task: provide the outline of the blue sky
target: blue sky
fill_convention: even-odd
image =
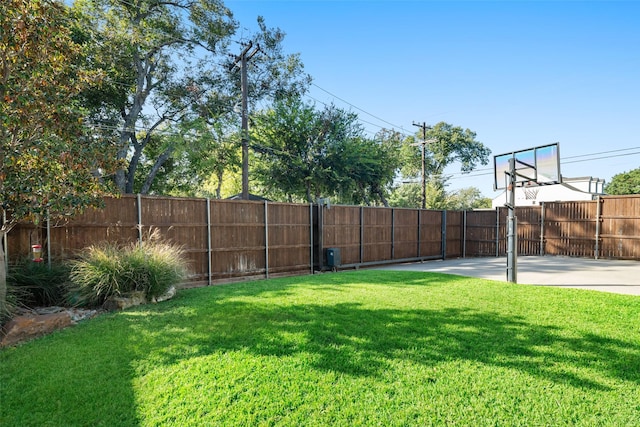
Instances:
[[[283,1],[227,0],[226,4],[244,28],[240,35],[248,36],[256,27],[256,16],[263,15],[268,26],[281,28],[287,35],[284,43],[287,53],[300,53],[305,69],[315,80],[308,101],[333,104],[358,113],[366,130],[373,133],[383,127],[415,134],[414,122],[433,124],[442,121],[474,131],[480,141],[492,150],[492,155],[560,142],[561,174],[566,177],[594,176],[609,181],[614,174],[640,167],[640,1],[621,1],[374,1]],[[450,168],[449,190],[472,186],[479,188],[486,197],[495,197],[490,164],[466,176],[458,173],[459,167]]]

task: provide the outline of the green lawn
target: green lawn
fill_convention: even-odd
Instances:
[[[149,426],[153,425],[198,426],[423,426],[427,425],[502,426],[635,426],[640,425],[640,298],[588,291],[519,285],[437,274],[370,270],[250,282],[182,291],[172,301],[103,316],[15,348],[0,350],[0,426]]]

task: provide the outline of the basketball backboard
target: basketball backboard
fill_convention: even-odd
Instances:
[[[510,167],[510,160],[514,158],[515,168],[515,179],[516,185],[521,186],[525,183],[537,184],[541,185],[548,184],[553,184],[561,182],[559,151],[559,143],[546,145],[512,152],[494,156],[494,189],[496,190],[508,188]]]

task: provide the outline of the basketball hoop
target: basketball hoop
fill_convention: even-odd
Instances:
[[[528,200],[535,200],[537,199],[537,195],[539,191],[539,189],[537,188],[524,187],[525,199]]]

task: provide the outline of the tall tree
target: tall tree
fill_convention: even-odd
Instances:
[[[399,134],[393,131],[383,130],[376,135],[373,139],[361,137],[342,141],[334,146],[329,153],[328,163],[333,169],[339,178],[333,186],[336,190],[339,201],[343,203],[372,205],[379,203],[388,207],[387,196],[400,165],[400,155],[401,139]]]
[[[4,0],[0,6],[0,203],[8,218],[0,230],[0,240],[18,222],[25,219],[37,220],[47,214],[54,216],[68,215],[86,206],[99,203],[103,188],[98,175],[109,172],[109,162],[113,154],[108,147],[98,145],[94,139],[86,136],[83,125],[83,112],[79,107],[79,94],[91,83],[96,81],[100,76],[82,69],[79,63],[83,55],[82,46],[73,40],[74,23],[64,5],[59,2],[47,0]],[[0,262],[0,312],[4,307],[6,296],[6,274],[4,262]],[[4,259],[4,249],[0,244],[0,259]]]
[[[458,190],[447,195],[447,209],[454,210],[483,209],[491,209],[491,199],[487,197],[484,197],[479,189],[475,187],[467,187]]]
[[[464,129],[444,122],[440,122],[426,130],[417,132],[415,137],[407,138],[403,146],[403,167],[401,171],[405,177],[417,177],[421,172],[422,160],[420,144],[415,144],[424,138],[427,142],[425,146],[425,174],[432,190],[441,195],[436,198],[444,200],[446,196],[446,178],[444,174],[445,168],[455,163],[460,165],[460,171],[464,173],[470,172],[479,164],[486,165],[489,161],[490,150],[483,144],[476,140],[476,133],[468,129]]]
[[[385,202],[385,187],[391,184],[396,170],[400,143],[398,139],[380,137],[375,140],[365,138],[356,115],[330,105],[319,111],[297,98],[290,98],[275,103],[272,109],[262,111],[253,118],[251,138],[257,159],[253,171],[271,197],[281,195],[287,200],[314,201],[319,197],[331,196],[349,203],[371,203],[375,201]]]
[[[103,68],[108,74],[102,105],[96,105],[96,117],[114,119],[113,110],[118,112],[117,122],[108,122],[107,127],[117,127],[117,159],[126,163],[126,167],[116,170],[115,183],[120,192],[132,193],[137,169],[145,149],[157,130],[162,128],[167,122],[178,121],[189,111],[190,99],[200,92],[198,79],[200,75],[189,60],[198,53],[205,56],[223,51],[236,26],[229,10],[219,0],[142,0],[133,2],[121,0],[78,0],[73,5],[85,24],[85,32],[94,43],[95,65]],[[162,163],[172,156],[174,146],[168,146],[156,158],[150,173],[157,173]],[[96,126],[101,127],[104,123],[97,122]]]
[[[605,193],[613,195],[619,195],[640,194],[640,167],[627,172],[625,172],[614,175],[609,183],[605,186]]]
[[[135,192],[148,193],[187,197],[196,197],[203,196],[220,198],[224,172],[231,173],[237,171],[240,163],[240,152],[237,142],[238,138],[237,134],[227,135],[220,122],[209,125],[202,118],[183,122],[170,129],[163,129],[151,139],[139,164],[137,171],[141,178],[136,180]],[[151,174],[150,169],[157,166],[156,157],[167,151],[167,147],[172,147],[172,155],[155,171]],[[217,185],[212,191],[203,191],[203,184],[213,179]],[[148,178],[152,176],[157,177],[153,181]]]
[[[239,73],[230,71],[229,45],[238,25],[231,13],[220,0],[78,0],[73,4],[85,23],[85,36],[94,42],[95,52],[92,63],[104,70],[108,76],[103,91],[91,94],[96,128],[117,141],[119,149],[117,157],[126,165],[116,172],[114,181],[121,192],[132,193],[135,187],[142,192],[151,191],[154,181],[166,162],[184,153],[171,141],[178,143],[180,138],[164,138],[162,151],[154,150],[154,135],[160,131],[165,135],[168,129],[182,122],[203,118],[211,124],[221,119],[238,121],[232,106],[240,100]],[[263,20],[259,18],[260,31],[252,39],[260,45],[261,53],[250,63],[252,74],[249,96],[253,99],[303,90],[308,86],[308,77],[301,73],[302,65],[297,55],[284,55],[281,45],[284,35],[280,30],[267,28]],[[146,177],[141,175],[140,165],[144,161],[148,165]]]

